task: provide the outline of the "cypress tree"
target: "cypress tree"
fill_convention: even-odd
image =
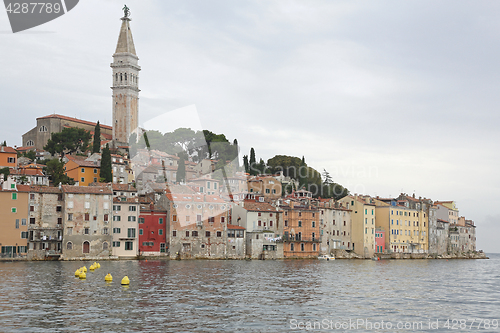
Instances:
[[[103,182],[112,182],[112,170],[111,159],[111,155],[109,147],[109,144],[106,144],[106,147],[103,149],[101,161],[101,165],[100,176]]]
[[[185,181],[186,174],[184,157],[182,156],[181,156],[178,163],[178,166],[176,174],[176,182],[179,183]]]
[[[94,153],[98,153],[100,152],[101,138],[101,134],[99,121],[98,121],[95,127],[94,132],[93,148],[92,151]]]
[[[233,143],[235,155],[236,167],[237,171],[240,167],[239,158],[239,150],[238,143],[237,139],[234,139]]]
[[[249,173],[250,172],[249,167],[248,155],[244,155],[243,158],[244,166],[246,174],[247,173]]]
[[[255,151],[253,147],[252,147],[250,151],[249,169],[250,176],[251,175],[256,175],[258,172],[259,171],[255,168],[257,167],[256,162]]]

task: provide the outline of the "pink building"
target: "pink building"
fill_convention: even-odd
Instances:
[[[375,253],[383,253],[385,250],[385,231],[382,229],[377,228],[375,231]]]

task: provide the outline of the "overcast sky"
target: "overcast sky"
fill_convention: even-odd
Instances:
[[[500,2],[495,1],[202,1],[127,1],[132,17],[131,27],[140,66],[140,123],[170,111],[194,105],[200,118],[192,121],[216,133],[224,133],[231,142],[236,137],[245,155],[254,146],[257,157],[266,160],[278,154],[305,157],[308,164],[318,170],[327,169],[335,181],[347,187],[351,192],[388,197],[404,192],[437,200],[455,200],[462,215],[477,222],[478,248],[490,252],[500,252],[500,204],[499,112],[500,98]],[[121,22],[123,0],[84,0],[61,18],[24,32],[12,34],[6,13],[0,10],[0,92],[2,115],[0,140],[6,140],[9,145],[21,145],[21,135],[37,125],[35,118],[55,113],[111,124],[111,64]]]

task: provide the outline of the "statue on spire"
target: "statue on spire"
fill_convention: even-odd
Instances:
[[[130,10],[126,5],[126,3],[122,9],[124,12],[124,17],[127,18],[130,16]]]

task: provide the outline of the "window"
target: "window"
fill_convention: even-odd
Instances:
[[[176,237],[177,232],[176,231],[172,231],[172,237]]]
[[[301,243],[301,251],[305,251],[305,247],[303,243]]]
[[[18,229],[19,229],[19,219],[16,219],[15,222],[15,228]]]
[[[315,228],[315,221],[312,221],[312,228]]]
[[[121,216],[117,215],[113,216],[113,221],[121,221]]]
[[[48,131],[47,127],[43,125],[43,127],[42,125],[39,129],[39,132],[47,132]]]
[[[298,223],[298,227],[302,227],[302,221],[299,220]]]
[[[108,214],[104,214],[104,220],[106,223],[109,219],[109,218]]]
[[[113,233],[121,233],[121,228],[113,228]]]
[[[136,206],[129,206],[129,211],[136,211]]]
[[[126,241],[125,244],[125,250],[129,251],[133,250],[133,242],[131,241]]]
[[[139,229],[139,235],[143,235],[143,229]]]
[[[12,193],[12,200],[17,200],[17,193]]]
[[[189,231],[186,231],[185,233],[186,237],[189,237]]]
[[[68,221],[72,221],[73,219],[73,213],[68,213],[67,221],[68,219]]]
[[[13,213],[17,213],[17,208],[13,207],[12,209],[11,207],[11,212]]]
[[[284,222],[284,226],[287,227],[288,225],[288,220],[285,220]]]
[[[84,208],[89,209],[90,207],[90,202],[85,202],[84,204]]]
[[[68,227],[67,230],[67,235],[72,235],[73,233],[73,228],[72,227]]]
[[[290,246],[290,251],[294,251],[294,243],[291,243]]]
[[[139,224],[144,224],[144,218],[141,218],[140,216],[139,220]]]
[[[61,206],[57,206],[56,208],[56,212],[61,212],[62,211],[62,207]]]
[[[128,221],[131,222],[135,222],[136,220],[136,216],[128,216]]]
[[[27,220],[26,219],[22,219],[21,225],[24,226],[28,225],[27,224]]]
[[[260,227],[262,224],[261,220],[258,220],[258,226]]]
[[[313,251],[316,251],[316,245],[314,242],[313,247]]]
[[[90,229],[89,228],[85,228],[84,230],[84,234],[87,235],[91,234],[90,233]]]
[[[273,222],[272,219],[269,223],[269,226],[272,227],[273,226]]]
[[[90,243],[87,241],[86,240],[83,244],[83,253],[90,253]]]
[[[73,245],[72,242],[67,242],[66,247],[68,250],[72,250]]]
[[[103,235],[108,235],[109,233],[109,229],[107,228],[103,228]]]
[[[85,178],[83,177],[82,176],[80,181],[83,183],[85,182]]]
[[[225,217],[223,216],[220,217],[220,222],[223,223],[225,222]]]
[[[206,231],[205,233],[205,237],[210,237],[210,231]]]
[[[158,232],[159,235],[163,235],[163,229],[159,229]]]
[[[121,206],[119,205],[113,205],[113,210],[116,211],[121,211]]]
[[[22,231],[21,234],[21,239],[27,239],[28,237],[28,232],[26,231]]]
[[[209,223],[214,223],[215,218],[213,217],[209,217],[208,220]]]
[[[191,233],[192,237],[198,237],[198,231],[192,231]]]
[[[136,229],[134,228],[128,228],[127,232],[127,236],[130,238],[135,238],[136,236]]]
[[[109,248],[109,244],[107,242],[103,242],[103,250],[107,250]]]
[[[62,218],[58,218],[57,220],[57,224],[60,225],[62,224]]]
[[[90,216],[89,213],[85,213],[85,221],[89,221],[90,220]]]
[[[222,232],[221,231],[217,231],[217,235],[216,233],[217,237],[222,237]]]
[[[172,221],[175,222],[177,221],[177,215],[172,215]]]

